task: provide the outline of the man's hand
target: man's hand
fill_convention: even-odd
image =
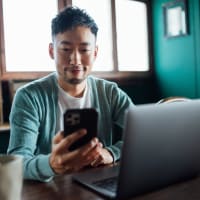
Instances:
[[[102,148],[102,146],[99,146],[97,149],[97,151],[99,155],[99,157],[90,164],[92,167],[96,167],[100,165],[110,164],[113,163],[114,159],[113,161],[113,157],[112,155],[106,148]]]
[[[97,138],[92,139],[89,143],[73,151],[68,150],[71,144],[80,138],[87,134],[85,129],[82,129],[68,136],[64,137],[63,132],[59,132],[54,138],[53,141],[52,152],[50,158],[50,165],[54,171],[55,173],[60,174],[69,173],[73,172],[78,171],[86,166],[91,165],[91,163],[98,159],[100,155],[99,154],[99,148],[102,148],[102,144],[99,142]]]

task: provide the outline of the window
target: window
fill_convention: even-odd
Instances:
[[[94,69],[98,71],[110,71],[114,70],[114,63],[118,65],[117,71],[149,71],[148,44],[148,40],[147,17],[147,5],[143,2],[128,0],[115,0],[115,6],[112,0],[103,0],[99,1],[89,0],[72,0],[72,4],[86,9],[95,19],[99,27],[98,41],[100,51],[99,54],[101,56],[99,60],[97,60],[96,65]],[[112,10],[115,14],[116,27],[112,27]],[[117,53],[117,58],[115,62],[112,61],[113,56],[112,52]],[[114,39],[116,40],[115,43],[116,49],[112,48]],[[116,29],[116,38],[113,33]],[[106,66],[106,69],[102,66]]]
[[[112,71],[114,68],[114,61],[112,52],[113,50],[113,45],[112,40],[113,42],[112,27],[112,16],[110,0],[103,0],[99,1],[89,0],[72,0],[72,4],[87,10],[90,15],[94,18],[99,28],[97,39],[97,43],[99,47],[99,50],[97,58],[95,62],[93,70],[96,71]],[[103,14],[102,16],[102,12],[103,10]]]
[[[118,61],[118,65],[119,71],[146,71],[149,69],[148,46],[148,41],[147,18],[147,9],[146,5],[142,2],[133,1],[127,0],[128,1],[120,0],[116,0],[116,23],[117,41]]]
[[[51,32],[50,28],[51,18],[54,17],[57,12],[57,0],[41,0],[31,0],[33,1],[21,0],[16,1],[10,0],[2,0],[0,6],[3,10],[3,20],[1,23],[2,30],[1,35],[1,49],[4,49],[1,52],[2,63],[1,64],[3,78],[5,74],[8,78],[10,74],[14,74],[13,78],[19,77],[20,78],[24,78],[31,77],[33,72],[49,71],[53,71],[54,69],[53,63],[48,54],[48,45],[51,40]],[[26,72],[25,76],[22,72]]]
[[[50,24],[51,20],[57,12],[57,0],[36,0],[32,1],[22,0],[15,1],[11,0],[3,0],[3,5],[4,29],[5,55],[6,69],[9,73],[16,70],[20,72],[27,71],[50,71],[54,70],[52,65],[51,60],[48,55],[48,45],[51,40],[51,35]],[[24,5],[21,7],[22,3]]]
[[[119,0],[103,0],[99,1],[89,0],[50,0],[20,0],[16,1],[10,0],[0,0],[0,12],[2,8],[0,26],[1,66],[3,78],[35,78],[55,70],[54,63],[50,58],[48,54],[48,45],[51,40],[51,35],[50,27],[51,19],[56,15],[58,6],[60,9],[69,4],[78,6],[87,10],[96,21],[99,27],[97,42],[99,46],[99,53],[93,71],[95,74],[106,75],[107,77],[116,76],[124,74],[129,76],[137,72],[146,72],[150,71],[149,41],[148,18],[148,8],[147,1]]]

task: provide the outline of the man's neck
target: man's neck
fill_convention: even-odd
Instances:
[[[58,81],[59,86],[66,92],[70,95],[74,97],[82,97],[84,93],[84,91],[86,87],[86,80],[81,83],[79,84],[73,84],[65,83],[63,84]]]

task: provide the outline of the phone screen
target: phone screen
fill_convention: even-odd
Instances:
[[[87,143],[93,138],[97,136],[97,128],[98,114],[96,110],[92,108],[86,108],[82,109],[67,109],[64,115],[64,135],[66,136],[73,133],[78,130],[83,128],[87,130],[87,134],[74,143],[70,146],[69,150],[73,150],[80,147],[85,144]]]

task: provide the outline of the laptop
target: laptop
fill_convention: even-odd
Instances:
[[[127,111],[125,117],[125,125],[123,137],[123,144],[120,163],[113,166],[102,167],[75,174],[72,176],[73,180],[102,195],[107,198],[114,199],[125,199],[146,193],[158,189],[165,187],[171,184],[186,180],[198,175],[200,170],[200,100],[193,100],[185,102],[177,102],[166,104],[149,104],[130,107]]]

